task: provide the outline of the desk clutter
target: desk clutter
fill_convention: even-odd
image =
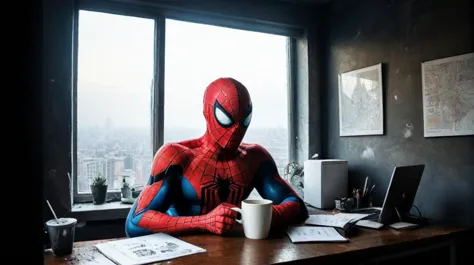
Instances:
[[[356,209],[372,207],[372,195],[375,188],[375,184],[371,185],[370,177],[366,177],[365,182],[363,188],[357,188],[359,189],[354,188],[352,191],[352,197],[347,197],[337,198],[335,201],[335,208],[340,211],[345,212],[350,212]]]
[[[351,198],[343,198],[335,200],[335,208],[342,212],[334,215],[321,214],[311,215],[303,224],[308,226],[301,226],[297,229],[293,228],[287,229],[287,234],[293,242],[343,242],[339,236],[334,236],[336,232],[342,237],[346,239],[357,234],[357,227],[362,227],[376,229],[382,229],[386,223],[391,229],[401,230],[417,228],[421,224],[425,222],[416,206],[414,208],[418,210],[419,215],[413,218],[410,213],[419,183],[424,169],[424,165],[413,165],[396,167],[395,166],[382,208],[371,207],[371,195],[374,191],[375,185],[371,185],[369,177],[366,178],[362,189],[354,189]],[[324,182],[318,182],[317,186],[321,186],[325,184]],[[325,198],[319,194],[314,198]],[[311,226],[326,227],[327,228],[313,228]],[[305,195],[305,201],[311,204],[307,199]],[[321,203],[317,199],[315,203]],[[325,205],[321,205],[321,208],[325,208]],[[339,165],[339,169],[344,168]],[[344,187],[346,183],[344,180]]]
[[[288,228],[287,233],[290,239],[293,243],[308,242],[347,242],[349,237],[356,235],[357,231],[357,227],[366,227],[378,229],[384,226],[382,224],[372,221],[363,219],[372,216],[372,214],[344,213],[338,213],[333,215],[329,214],[320,214],[310,215],[305,221],[303,226],[297,226]]]

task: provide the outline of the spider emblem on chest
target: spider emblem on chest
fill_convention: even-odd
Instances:
[[[234,177],[230,176],[225,177],[217,173],[212,179],[205,182],[201,185],[201,208],[203,213],[207,213],[220,203],[226,202],[238,205],[239,201],[240,201],[244,191],[244,185],[242,181],[234,179]]]

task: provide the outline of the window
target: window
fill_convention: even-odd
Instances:
[[[151,138],[151,98],[154,69],[154,20],[141,18],[86,11],[80,11],[78,21],[77,99],[77,114],[76,193],[76,199],[90,197],[90,185],[93,178],[99,173],[107,179],[108,191],[119,191],[123,173],[132,172],[131,182],[142,183],[148,179],[153,154]]]
[[[166,19],[136,17],[80,10],[78,20],[77,55],[77,76],[75,110],[75,152],[73,161],[74,169],[74,202],[87,202],[92,200],[90,186],[94,177],[100,174],[107,178],[110,199],[119,199],[122,176],[132,174],[131,183],[137,186],[145,184],[149,176],[156,143],[171,142],[201,137],[204,133],[206,125],[202,112],[202,100],[206,86],[218,77],[234,77],[247,87],[252,98],[253,106],[252,122],[243,141],[261,144],[271,153],[281,173],[288,162],[288,111],[288,37]],[[165,31],[164,53],[160,48],[156,38]],[[166,27],[156,27],[161,21],[165,22]],[[152,120],[161,114],[163,121]],[[164,62],[155,60],[164,55]],[[164,74],[157,74],[159,68]],[[157,99],[156,95],[165,95]]]
[[[172,142],[201,137],[206,129],[206,123],[204,119],[202,100],[205,88],[215,79],[221,77],[232,77],[243,83],[249,91],[253,104],[253,112],[252,121],[243,141],[262,145],[270,152],[282,174],[284,166],[288,163],[288,86],[287,67],[288,57],[287,47],[288,37],[247,31],[166,19],[165,77],[164,142]]]

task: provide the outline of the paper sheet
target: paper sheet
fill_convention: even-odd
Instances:
[[[374,221],[368,220],[359,220],[356,224],[357,226],[362,227],[375,229],[379,229],[383,227],[383,224]]]
[[[179,257],[198,253],[205,252],[206,250],[183,241],[166,234],[160,233],[139,237],[113,241],[102,243],[96,245],[97,249],[107,257],[116,263],[123,265],[135,265],[146,264],[161,261],[168,260]]]
[[[310,215],[308,219],[305,222],[305,224],[313,225],[326,226],[342,228],[344,227],[344,225],[351,221],[356,221],[364,218],[370,215],[371,214],[357,214],[341,213],[337,213],[339,214],[331,215],[326,215],[322,214],[316,215]]]
[[[335,228],[331,227],[325,227],[303,226],[298,226],[294,227],[287,228],[287,233],[290,239],[293,243],[304,242],[345,242],[349,240],[342,236],[337,232]]]

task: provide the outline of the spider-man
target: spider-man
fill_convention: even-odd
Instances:
[[[303,202],[278,174],[276,165],[270,154],[261,145],[241,143],[252,117],[252,103],[247,89],[239,82],[231,78],[220,78],[210,84],[204,93],[204,114],[207,124],[206,133],[200,138],[174,143],[167,143],[160,148],[154,158],[149,181],[131,209],[126,222],[126,232],[129,237],[139,236],[157,232],[175,234],[196,231],[206,231],[217,234],[222,234],[231,229],[235,221],[236,212],[229,208],[239,206],[255,187],[262,197],[273,201],[272,228],[304,220],[307,216],[307,210]]]

